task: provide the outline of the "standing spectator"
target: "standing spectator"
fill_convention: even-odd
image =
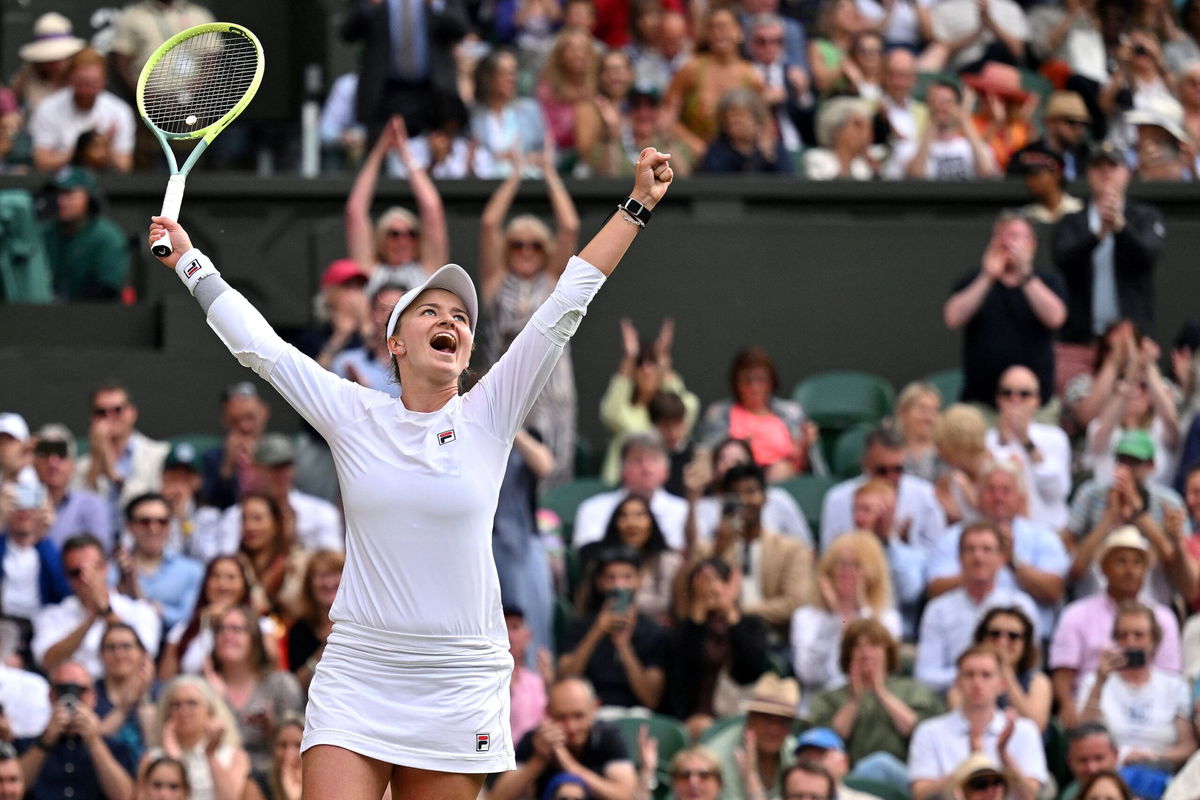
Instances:
[[[211,12],[206,8],[188,0],[136,0],[123,8],[115,23],[115,31],[110,46],[110,55],[115,73],[123,80],[127,96],[135,95],[139,76],[144,65],[157,48],[173,35],[191,27],[216,21]]]
[[[869,180],[876,177],[876,165],[869,151],[872,141],[872,103],[860,98],[838,97],[823,102],[816,121],[816,136],[818,147],[804,152],[804,176],[812,180],[850,179],[857,180]]]
[[[59,548],[67,539],[81,533],[93,533],[106,550],[110,550],[113,542],[112,518],[104,501],[97,494],[72,485],[76,471],[76,448],[75,437],[64,425],[52,424],[43,427],[36,433],[33,451],[33,463],[38,479],[47,491],[54,518],[43,537]]]
[[[895,407],[895,424],[905,441],[905,472],[928,481],[936,480],[938,472],[938,459],[933,440],[934,430],[943,399],[937,387],[929,383],[913,382],[903,387],[897,396]],[[952,402],[958,398],[945,398]]]
[[[1153,273],[1165,242],[1166,231],[1161,215],[1154,207],[1125,198],[1130,172],[1122,152],[1109,143],[1100,143],[1089,151],[1086,174],[1091,196],[1084,211],[1064,217],[1054,230],[1053,249],[1055,263],[1065,279],[1069,293],[1068,312],[1057,349],[1058,385],[1064,385],[1069,378],[1088,369],[1093,356],[1092,337],[1104,334],[1110,325],[1122,319],[1130,319],[1142,333],[1152,333],[1154,314]]]
[[[102,132],[110,142],[110,166],[121,173],[131,170],[135,128],[134,114],[129,105],[107,90],[106,63],[104,57],[94,50],[86,49],[73,55],[67,86],[46,97],[33,113],[29,124],[34,146],[34,164],[40,172],[52,172],[70,163],[80,133],[93,129]]]
[[[1058,276],[1034,271],[1037,238],[1028,220],[1010,212],[1004,212],[997,218],[978,271],[962,276],[943,309],[945,323],[950,330],[964,328],[963,351],[964,386],[961,399],[965,402],[994,403],[1000,375],[1013,364],[1022,364],[1032,369],[1040,384],[1040,405],[1048,402],[1053,392],[1054,361],[1053,336],[1067,317],[1066,292]]]
[[[547,135],[565,165],[581,155],[576,150],[577,138],[577,108],[582,104],[593,102],[596,95],[597,56],[589,33],[585,30],[565,27],[557,36],[547,58],[535,93],[547,124]]]
[[[915,137],[897,143],[883,174],[889,179],[958,180],[992,177],[996,172],[993,156],[971,122],[967,100],[956,84],[940,80],[929,84],[925,91],[925,100],[928,107],[928,122],[920,129]]]
[[[355,112],[357,119],[368,128],[369,139],[374,139],[394,115],[401,115],[412,134],[422,133],[437,95],[457,95],[456,75],[453,49],[468,31],[467,12],[460,0],[448,0],[435,6],[410,0],[382,2],[378,0],[354,0],[342,23],[341,33],[346,42],[362,41]]]
[[[134,498],[127,504],[125,515],[127,530],[133,541],[132,551],[119,545],[110,575],[121,593],[132,598],[145,600],[153,606],[168,630],[191,616],[200,590],[203,571],[201,563],[185,555],[165,552],[171,518],[170,505],[160,493],[148,493]]]
[[[72,25],[69,19],[56,11],[41,14],[35,21],[33,27],[33,40],[21,46],[17,53],[24,64],[9,83],[26,112],[32,114],[45,98],[66,86],[73,56],[85,48],[87,44],[84,40],[73,35]]]
[[[770,108],[783,148],[794,161],[805,145],[813,141],[814,135],[812,130],[815,101],[806,67],[806,55],[802,49],[797,56],[788,50],[789,34],[795,29],[803,42],[803,30],[796,21],[771,14],[760,13],[752,16],[744,22],[748,35],[748,58],[764,79],[763,98]]]
[[[221,423],[226,432],[224,444],[206,451],[202,456],[203,474],[203,495],[208,505],[224,509],[234,504],[242,494],[255,489],[254,452],[265,431],[270,418],[271,407],[260,394],[256,385],[249,381],[241,381],[227,387],[222,394]]]
[[[1023,154],[1032,151],[1052,154],[1058,157],[1062,164],[1062,176],[1067,181],[1076,181],[1083,175],[1087,154],[1086,139],[1090,118],[1086,104],[1078,93],[1071,91],[1056,91],[1051,94],[1047,101],[1042,116],[1044,132],[1040,138],[1015,153],[1013,160],[1009,162],[1009,175],[1014,174],[1021,163],[1019,157]]]
[[[1078,724],[1065,732],[1067,744],[1066,761],[1073,779],[1063,790],[1059,800],[1077,800],[1081,784],[1086,784],[1095,773],[1102,771],[1116,771],[1118,763],[1118,750],[1112,735],[1102,723],[1091,722]]]
[[[1063,216],[1080,211],[1083,207],[1083,202],[1065,191],[1064,163],[1060,155],[1051,151],[1044,143],[1035,142],[1014,154],[1009,164],[1008,175],[1022,177],[1032,202],[1021,208],[1021,213],[1035,223],[1046,224],[1057,223]]]
[[[475,93],[470,122],[471,134],[476,146],[489,154],[494,174],[479,176],[486,178],[508,178],[515,170],[533,178],[539,170],[525,158],[542,152],[546,134],[543,114],[536,100],[518,96],[519,65],[517,56],[511,49],[499,48],[488,53],[478,64],[475,71]]]
[[[55,216],[43,224],[42,237],[51,266],[56,296],[61,300],[76,301],[118,301],[127,282],[129,259],[127,238],[113,221],[101,213],[99,191],[94,175],[81,167],[63,167],[56,175],[52,183],[55,202]]]
[[[342,552],[324,550],[316,552],[309,560],[304,573],[299,614],[287,630],[287,666],[296,676],[302,687],[306,689],[312,679],[332,629],[332,622],[329,615],[340,584],[345,558]]]

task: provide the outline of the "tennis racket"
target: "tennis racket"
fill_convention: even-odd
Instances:
[[[260,85],[265,63],[261,45],[252,32],[238,25],[227,23],[212,23],[191,27],[168,39],[151,56],[141,72],[136,93],[139,115],[161,144],[171,170],[160,216],[178,220],[187,175],[209,145],[249,104]],[[183,164],[179,166],[170,141],[200,140]],[[173,251],[165,234],[150,247],[156,257],[166,257]]]

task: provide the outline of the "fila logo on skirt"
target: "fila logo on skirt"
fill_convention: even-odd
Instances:
[[[476,736],[476,752],[487,752],[490,748],[490,735],[485,733],[478,733]]]

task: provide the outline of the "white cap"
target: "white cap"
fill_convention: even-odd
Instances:
[[[29,440],[30,433],[27,423],[21,415],[10,412],[0,413],[0,434],[6,434],[22,442]]]
[[[392,311],[387,324],[387,336],[392,335],[402,312],[424,292],[431,289],[443,289],[456,295],[466,306],[471,332],[475,333],[478,316],[478,301],[475,287],[471,279],[464,269],[456,264],[448,264],[440,268],[421,284],[407,291],[396,304]]]

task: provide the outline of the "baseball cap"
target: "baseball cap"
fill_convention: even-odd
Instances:
[[[1015,171],[1022,176],[1042,171],[1051,171],[1061,174],[1064,169],[1064,162],[1062,157],[1041,142],[1036,142],[1021,150],[1016,156]]]
[[[1093,145],[1089,150],[1087,160],[1087,165],[1090,166],[1102,162],[1118,165],[1126,165],[1127,163],[1125,155],[1123,151],[1110,141],[1103,141]]]
[[[30,434],[27,423],[21,415],[11,412],[0,413],[0,434],[6,434],[21,442],[27,441]]]
[[[353,259],[339,259],[331,262],[322,275],[320,283],[321,288],[326,288],[338,285],[344,285],[353,281],[365,286],[369,279],[367,275]]]
[[[56,173],[53,182],[53,187],[58,190],[84,189],[90,194],[97,188],[97,181],[90,171],[80,167],[68,166],[61,169]]]
[[[845,749],[843,739],[833,730],[826,727],[815,727],[805,731],[798,737],[794,752],[807,748],[817,748],[823,750],[835,750],[840,751]]]
[[[164,463],[164,469],[168,469],[180,467],[188,469],[194,472],[199,472],[199,455],[194,445],[189,442],[178,442],[172,445]]]
[[[1115,447],[1115,455],[1131,457],[1143,461],[1153,461],[1155,457],[1155,446],[1153,441],[1144,430],[1132,429],[1122,434]]]
[[[388,336],[393,333],[402,312],[424,292],[431,289],[443,289],[456,295],[466,307],[471,332],[475,333],[478,316],[478,301],[475,287],[470,277],[462,267],[456,264],[447,264],[440,268],[422,283],[406,292],[396,304],[391,313],[387,326]]]
[[[281,466],[295,462],[294,450],[289,440],[284,434],[276,433],[268,433],[261,438],[255,450],[254,457],[256,462],[270,467]]]

